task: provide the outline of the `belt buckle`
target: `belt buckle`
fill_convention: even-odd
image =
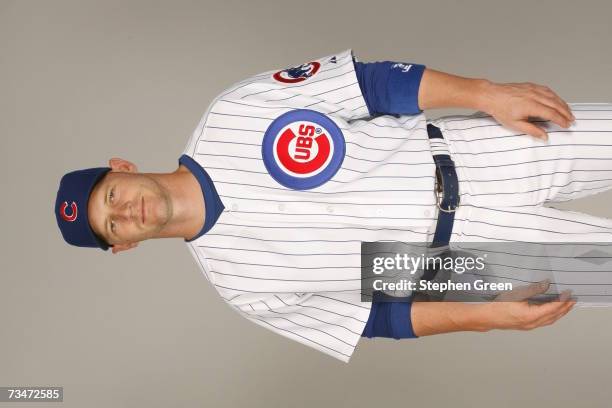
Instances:
[[[442,208],[441,204],[444,198],[442,183],[438,181],[440,177],[438,168],[436,171],[435,184],[434,191],[434,195],[436,199],[436,205],[439,210],[445,213],[452,213],[456,212],[459,202],[454,207],[445,209],[446,208]]]

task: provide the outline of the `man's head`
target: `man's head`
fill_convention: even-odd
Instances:
[[[137,167],[129,161],[113,157],[109,162],[109,168],[96,168],[77,171],[66,174],[61,180],[55,207],[56,218],[64,239],[74,246],[97,247],[105,250],[111,245],[113,253],[136,247],[140,241],[156,237],[172,217],[172,201],[167,190],[154,178],[147,174],[137,172]]]

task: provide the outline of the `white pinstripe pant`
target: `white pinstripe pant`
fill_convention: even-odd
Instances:
[[[612,243],[612,219],[597,217],[587,214],[548,207],[543,204],[565,201],[601,192],[612,188],[612,104],[569,104],[577,121],[570,129],[561,128],[550,122],[540,122],[550,136],[547,142],[504,128],[491,117],[480,112],[469,116],[447,116],[430,122],[441,129],[457,169],[460,184],[461,204],[456,214],[452,242],[516,241],[546,243],[560,242]],[[602,297],[596,303],[612,304],[612,257],[610,262],[599,266],[607,273],[593,273],[591,264],[585,272],[566,274],[561,278],[574,292],[593,293],[595,286]],[[586,267],[563,260],[564,269],[576,270]],[[591,304],[592,298],[578,297],[580,305]]]

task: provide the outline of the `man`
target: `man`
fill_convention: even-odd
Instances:
[[[609,189],[612,179],[606,176],[612,169],[612,140],[604,133],[612,131],[612,104],[569,105],[547,87],[529,83],[498,84],[487,80],[464,78],[428,69],[424,65],[387,62],[364,64],[356,61],[349,50],[287,69],[267,72],[237,83],[214,100],[186,146],[173,173],[139,173],[135,164],[123,159],[111,158],[108,168],[95,168],[68,173],[62,178],[54,211],[64,239],[74,245],[124,251],[147,239],[183,237],[204,274],[225,301],[246,318],[266,328],[347,362],[361,336],[407,338],[456,331],[487,331],[493,329],[530,329],[554,323],[577,303],[564,291],[557,301],[535,305],[525,299],[548,291],[548,282],[533,282],[504,298],[513,302],[465,303],[418,302],[388,303],[361,302],[360,243],[368,241],[432,242],[509,240],[538,242],[559,241],[568,233],[574,241],[605,241],[611,239],[612,221],[581,214],[564,212],[541,205],[546,202],[562,201]],[[479,110],[475,115],[446,117],[427,123],[423,109],[458,107]],[[437,169],[442,184],[449,211],[434,196]],[[441,175],[442,161],[449,171]]]

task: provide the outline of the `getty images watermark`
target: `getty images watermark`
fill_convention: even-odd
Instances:
[[[579,301],[612,303],[612,243],[536,243],[514,242],[461,243],[439,248],[432,248],[422,243],[388,242],[363,242],[361,247],[362,301],[382,300],[397,301],[411,299],[416,296],[421,300],[448,301],[491,301],[501,294],[532,283],[548,280],[551,284],[547,292],[538,296],[543,301],[555,299],[562,291],[569,289]]]
[[[372,266],[372,273],[381,277],[373,281],[373,289],[379,291],[394,291],[437,290],[443,292],[450,290],[513,290],[513,285],[509,282],[487,282],[483,279],[475,279],[471,282],[455,282],[451,280],[440,282],[424,279],[415,280],[403,278],[396,279],[397,274],[393,274],[393,281],[387,281],[380,276],[387,272],[405,271],[412,279],[416,273],[428,270],[434,271],[449,270],[461,275],[466,272],[481,271],[485,269],[485,255],[476,257],[470,256],[452,256],[448,253],[435,256],[427,256],[423,254],[416,256],[410,256],[406,254],[396,254],[391,257],[378,256],[373,259]]]

